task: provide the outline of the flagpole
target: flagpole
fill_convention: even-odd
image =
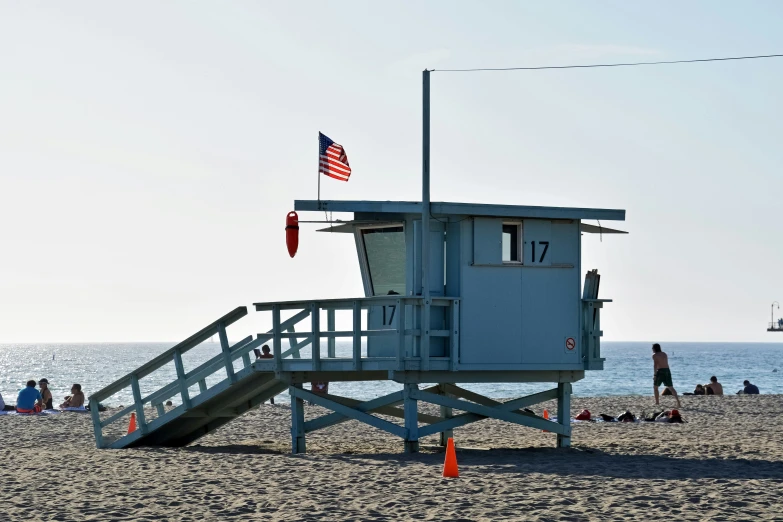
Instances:
[[[421,349],[420,353],[422,370],[429,370],[429,344],[430,310],[429,262],[430,254],[430,71],[425,69],[423,73],[423,87],[422,172],[422,220],[421,243],[421,269],[422,295],[424,299],[424,304],[422,316],[422,326]]]
[[[317,172],[318,181],[317,179],[318,193],[318,208],[320,211],[320,174],[320,131],[319,134],[319,162]]]

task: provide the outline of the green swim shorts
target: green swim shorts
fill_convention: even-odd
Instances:
[[[669,368],[659,368],[656,373],[654,382],[656,387],[662,385],[669,387],[673,387],[672,378],[671,373]]]

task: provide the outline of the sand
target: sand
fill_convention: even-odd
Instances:
[[[69,520],[219,521],[224,520],[665,520],[783,520],[783,396],[685,397],[682,412],[687,424],[576,424],[572,450],[554,450],[555,435],[495,421],[483,421],[455,430],[460,478],[441,479],[443,454],[429,448],[416,455],[404,455],[400,439],[352,421],[308,435],[308,455],[290,455],[290,410],[284,405],[264,405],[185,449],[149,448],[126,450],[95,450],[90,416],[71,412],[49,417],[0,417],[0,521]],[[595,413],[651,410],[652,398],[637,397],[573,398],[573,414],[586,407]],[[307,407],[308,418],[325,410]],[[436,444],[434,436],[421,443]]]

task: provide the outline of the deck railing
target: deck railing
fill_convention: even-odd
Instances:
[[[327,339],[327,358],[336,359],[335,340],[339,338],[350,338],[352,343],[351,370],[361,370],[368,357],[362,356],[362,338],[392,336],[396,338],[395,355],[390,357],[373,357],[374,360],[396,360],[396,369],[403,370],[407,361],[417,361],[421,370],[428,370],[432,362],[429,349],[431,338],[444,338],[446,343],[445,356],[449,362],[449,369],[456,369],[459,351],[459,298],[437,297],[430,298],[430,307],[446,309],[437,328],[422,328],[421,319],[425,302],[423,297],[391,296],[380,296],[367,298],[258,303],[254,305],[257,311],[271,311],[273,328],[269,334],[258,335],[262,342],[272,341],[275,369],[280,372],[284,367],[284,359],[292,353],[296,358],[303,347],[311,346],[310,371],[320,371],[322,366],[321,339]],[[362,329],[362,312],[372,307],[394,307],[397,318],[397,327],[373,329]],[[309,331],[289,331],[281,326],[281,312],[291,310],[309,314],[310,320]],[[335,331],[335,312],[339,310],[352,310],[352,329]],[[327,328],[322,328],[320,322],[321,311],[327,311]],[[289,350],[283,351],[283,339],[289,339]],[[306,369],[299,364],[298,369]]]
[[[611,300],[591,299],[582,299],[583,349],[582,355],[585,365],[585,370],[602,369],[604,360],[601,356],[600,347],[600,339],[603,334],[600,323],[600,311],[604,303],[611,302]]]

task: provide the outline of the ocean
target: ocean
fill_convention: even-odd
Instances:
[[[140,366],[171,347],[172,343],[99,343],[69,344],[48,343],[44,344],[0,344],[0,392],[7,403],[13,403],[18,392],[27,380],[48,378],[56,405],[68,394],[72,383],[79,383],[88,396]],[[742,383],[746,378],[758,386],[762,394],[783,394],[783,343],[689,343],[672,342],[661,344],[668,354],[677,393],[692,392],[697,383],[707,383],[712,375],[717,376],[728,395],[742,388]],[[602,356],[606,358],[605,370],[587,372],[586,378],[572,385],[575,396],[652,395],[652,377],[651,342],[602,342]],[[361,399],[368,399],[398,390],[402,386],[389,381],[330,383],[330,393]],[[493,398],[510,398],[547,389],[551,384],[488,383],[466,385],[465,387]],[[219,346],[214,343],[205,343],[185,354],[186,371],[219,353]],[[174,369],[170,365],[141,380],[142,393],[146,394],[174,380]],[[131,397],[129,388],[106,401],[107,405],[131,404]],[[337,344],[337,356],[349,356],[351,349],[349,344]],[[285,392],[276,400],[287,403],[289,397]]]

